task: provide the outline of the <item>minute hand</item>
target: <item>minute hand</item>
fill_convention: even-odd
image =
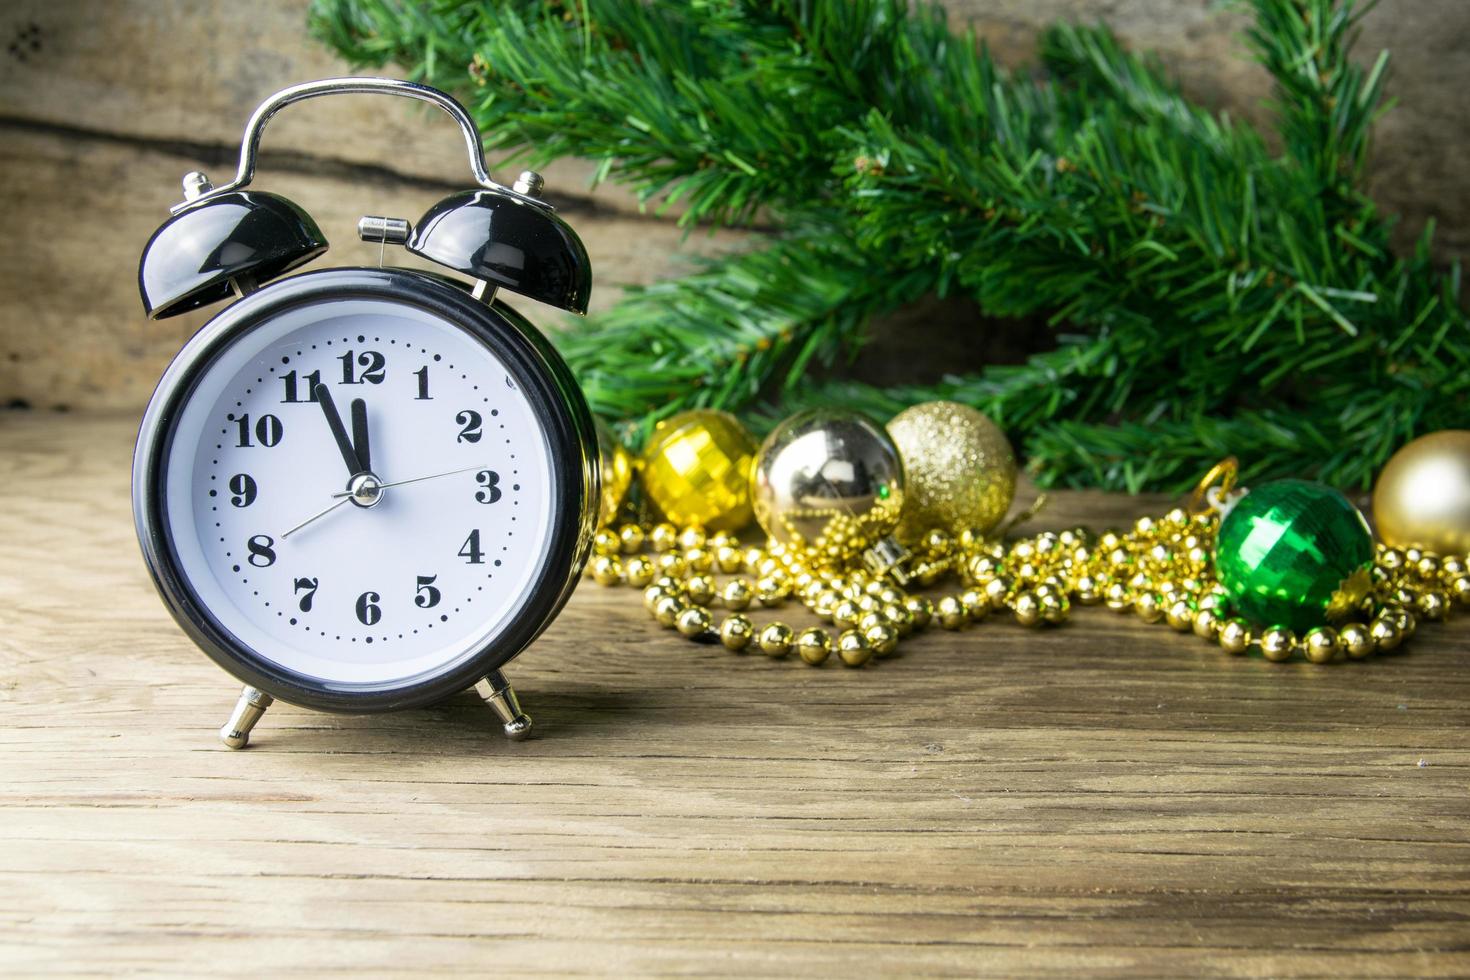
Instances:
[[[471,466],[444,472],[437,473],[394,482],[380,484],[378,489],[385,489],[449,476],[471,471],[484,469],[483,463]],[[352,496],[352,491],[343,491],[332,494],[333,498],[339,498]]]

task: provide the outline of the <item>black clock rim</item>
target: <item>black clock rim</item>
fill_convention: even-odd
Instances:
[[[434,703],[465,690],[524,651],[564,605],[588,556],[598,496],[595,439],[590,411],[568,368],[543,336],[510,307],[498,303],[493,307],[470,297],[462,284],[436,274],[404,269],[338,268],[305,273],[269,284],[229,307],[205,324],[174,358],[157,387],[142,420],[134,456],[133,491],[134,517],[144,561],[166,607],[188,636],[217,664],[242,682],[291,704],[327,711],[366,713],[404,709]],[[387,299],[419,307],[466,331],[505,363],[544,424],[553,476],[549,545],[521,613],[493,642],[447,671],[397,684],[356,686],[330,683],[289,671],[253,651],[219,622],[191,590],[166,529],[165,464],[183,404],[218,355],[254,325],[296,307],[322,301],[355,298]]]

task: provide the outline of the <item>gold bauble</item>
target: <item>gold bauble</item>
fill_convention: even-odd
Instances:
[[[615,521],[630,488],[633,477],[633,457],[601,420],[597,418],[595,426],[599,450],[599,467],[601,486],[598,523],[600,527],[611,525]]]
[[[814,409],[799,413],[779,425],[762,444],[751,474],[751,500],[756,519],[772,540],[815,551],[835,561],[846,561],[895,529],[904,497],[902,464],[897,449],[883,429],[858,413],[831,409]]]
[[[902,458],[905,477],[905,502],[898,530],[899,539],[909,544],[936,527],[958,534],[971,529],[986,531],[998,524],[1008,512],[1014,496],[1017,472],[1014,453],[1003,432],[983,414],[958,402],[936,401],[913,406],[894,417],[886,427]]]
[[[697,525],[709,530],[737,531],[750,521],[749,475],[756,450],[755,441],[733,416],[717,410],[690,410],[659,422],[643,451],[641,459],[643,493],[671,523],[680,526]]]
[[[1397,451],[1381,471],[1372,496],[1374,522],[1380,538],[1387,545],[1401,549],[1416,548],[1444,555],[1462,555],[1470,551],[1470,430],[1445,430],[1417,438]]]

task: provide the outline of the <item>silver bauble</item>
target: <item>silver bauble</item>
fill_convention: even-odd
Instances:
[[[799,546],[831,560],[846,560],[890,533],[896,525],[903,505],[903,469],[898,450],[882,428],[859,413],[834,409],[811,409],[787,419],[770,434],[760,449],[751,476],[751,499],[756,518],[771,539],[786,545]]]

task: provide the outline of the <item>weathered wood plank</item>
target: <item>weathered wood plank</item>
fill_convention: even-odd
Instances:
[[[1325,669],[1222,657],[1200,641],[1098,610],[1082,610],[1067,627],[1035,633],[996,620],[960,634],[928,633],[898,658],[861,671],[818,669],[692,645],[652,625],[630,591],[584,587],[552,629],[510,671],[543,737],[511,746],[472,697],[408,713],[357,718],[272,707],[250,752],[228,753],[212,741],[236,687],[180,635],[150,590],[132,539],[126,488],[132,417],[0,413],[0,830],[0,970],[10,973],[147,971],[192,974],[219,968],[316,972],[480,969],[618,973],[1260,975],[1458,975],[1470,970],[1470,671],[1464,623],[1424,628],[1405,655]],[[1160,499],[1060,493],[1043,523],[1112,525],[1164,504]]]
[[[176,198],[181,173],[203,166],[217,176],[232,171],[244,120],[263,96],[287,83],[348,70],[304,34],[304,5],[297,0],[203,5],[186,0],[13,0],[0,17],[0,39],[27,37],[19,52],[0,57],[0,202],[8,229],[0,253],[0,403],[19,399],[41,407],[134,408],[142,404],[168,358],[202,317],[144,327],[133,286],[138,251]],[[447,120],[422,107],[366,97],[346,97],[295,106],[270,125],[261,182],[305,204],[336,243],[329,262],[376,260],[351,238],[355,217],[374,210],[415,217],[437,196],[465,183],[461,144]],[[1457,0],[1387,0],[1365,22],[1364,51],[1392,45],[1397,55],[1391,91],[1402,103],[1381,125],[1373,190],[1389,209],[1406,213],[1404,244],[1428,217],[1439,219],[1441,257],[1462,257],[1470,237],[1470,177],[1463,166],[1460,95],[1470,77],[1470,7]],[[1267,79],[1242,58],[1239,14],[1223,13],[1213,4],[1150,0],[1123,5],[1093,0],[944,0],[954,22],[970,25],[1011,65],[1030,61],[1038,29],[1058,19],[1107,21],[1135,46],[1158,49],[1192,95],[1259,120]],[[550,192],[587,240],[598,276],[594,304],[605,307],[623,285],[666,277],[681,268],[676,251],[704,252],[736,246],[740,236],[694,237],[681,247],[678,232],[637,212],[636,202],[615,186],[587,193],[588,166],[570,161],[548,169]]]

